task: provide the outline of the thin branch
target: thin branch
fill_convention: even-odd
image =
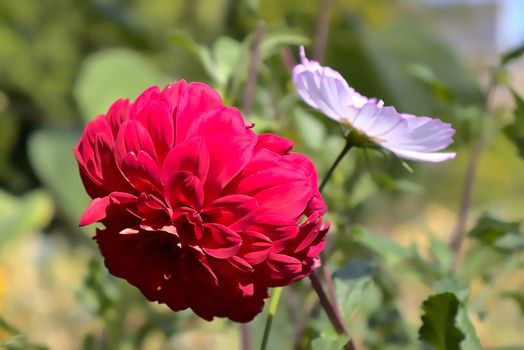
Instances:
[[[487,145],[487,138],[486,122],[490,115],[488,112],[492,97],[496,87],[495,73],[491,73],[485,96],[484,107],[485,111],[482,129],[474,145],[468,162],[461,195],[459,212],[457,219],[449,244],[453,256],[452,269],[454,270],[458,267],[458,263],[469,213],[470,210],[474,184],[480,163],[481,157]]]
[[[251,114],[253,103],[257,77],[257,69],[259,58],[261,41],[265,33],[266,27],[264,23],[261,20],[257,25],[255,32],[254,37],[253,43],[251,47],[249,68],[248,69],[248,76],[244,92],[243,109],[244,114],[247,118]]]
[[[337,333],[341,335],[348,335],[344,322],[339,310],[331,303],[323,289],[320,281],[314,272],[309,276],[309,277],[313,287],[315,291],[319,298],[320,303],[325,312],[334,328]],[[350,350],[356,350],[353,341],[350,339],[343,349]]]
[[[318,21],[314,40],[313,47],[313,59],[321,63],[322,63],[325,57],[326,45],[329,32],[329,28],[330,16],[332,0],[320,0],[320,5]]]

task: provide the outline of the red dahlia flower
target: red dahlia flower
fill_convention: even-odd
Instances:
[[[317,173],[311,161],[301,154],[291,153],[292,142],[271,134],[256,135],[237,109],[224,106],[219,95],[205,84],[180,81],[160,91],[157,87],[146,89],[133,104],[126,100],[117,100],[105,115],[99,116],[88,124],[74,151],[86,190],[93,199],[81,219],[81,226],[101,221],[106,228],[97,231],[95,238],[110,272],[137,287],[149,300],[164,303],[174,310],[190,308],[204,319],[210,320],[215,316],[242,322],[248,321],[261,311],[270,287],[284,286],[307,276],[319,265],[318,256],[323,247],[327,226],[322,226],[322,215],[327,211],[317,188]]]

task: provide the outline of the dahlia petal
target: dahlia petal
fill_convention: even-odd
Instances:
[[[200,179],[188,171],[178,171],[171,174],[167,181],[165,188],[165,196],[169,205],[173,209],[183,206],[187,206],[199,211],[202,207],[204,199],[204,192]]]
[[[128,99],[119,99],[111,105],[107,114],[106,113],[106,118],[110,126],[112,134],[115,138],[117,136],[122,123],[128,119],[129,107],[130,109],[130,104]]]
[[[97,198],[93,199],[85,210],[80,220],[80,226],[84,226],[100,221],[105,218],[106,214],[106,209],[110,202],[109,196],[106,196],[102,198]]]
[[[217,198],[221,192],[234,177],[241,172],[244,167],[248,164],[252,156],[254,144],[254,139],[250,137],[233,137],[225,135],[211,137],[207,139],[207,146],[209,150],[209,171],[204,186],[206,194],[206,201],[209,202]]]
[[[161,163],[173,145],[174,139],[174,131],[173,122],[169,105],[167,101],[159,100],[152,101],[145,105],[141,111],[136,117],[146,128],[150,136],[154,146],[158,161]]]
[[[164,303],[174,311],[180,311],[185,309],[189,307],[189,296],[191,292],[186,283],[177,276],[173,275],[168,282],[165,283],[165,287],[163,288],[159,297],[159,302]]]
[[[245,297],[252,296],[254,293],[254,284],[252,283],[245,284],[239,283],[239,288],[240,288],[242,292],[242,296]]]
[[[257,143],[254,150],[258,150],[264,148],[272,151],[280,155],[286,154],[291,150],[293,146],[293,142],[273,134],[262,134],[257,136]]]
[[[148,193],[141,193],[138,198],[137,205],[138,212],[142,220],[141,228],[143,229],[150,230],[154,228],[161,229],[165,231],[164,227],[167,226],[168,228],[171,224],[171,220],[170,215],[164,203],[160,199],[153,195]]]
[[[241,232],[248,228],[254,220],[257,212],[258,203],[253,197],[242,195],[230,195],[228,196],[221,197],[210,204],[202,212],[208,221],[218,223],[228,227],[232,230]]]
[[[75,148],[81,176],[93,200],[82,217],[81,225],[101,221],[107,229],[97,232],[96,240],[110,272],[140,289],[147,299],[165,303],[174,310],[190,308],[203,318],[226,317],[239,322],[247,322],[262,310],[268,287],[285,285],[304,277],[316,267],[327,228],[321,228],[321,215],[326,209],[316,187],[317,181],[314,166],[307,158],[291,152],[292,142],[274,135],[257,135],[236,109],[223,106],[217,93],[203,84],[188,84],[181,80],[161,91],[155,87],[145,90],[131,106],[126,99],[113,104],[107,114],[88,124],[81,140]],[[419,139],[424,140],[435,123],[413,123],[403,116],[405,126]],[[338,89],[327,80],[323,81],[312,75],[320,99],[327,99],[324,89]],[[329,79],[334,73],[324,70]],[[345,90],[333,90],[341,96]],[[349,108],[343,100],[340,108]],[[299,224],[304,217],[308,218],[305,224]]]
[[[275,167],[259,171],[242,179],[239,184],[238,189],[239,192],[253,197],[259,202],[259,212],[267,215],[272,214],[286,213],[290,217],[296,217],[303,211],[311,197],[312,185],[306,175],[294,169],[279,167]]]
[[[302,262],[295,258],[287,255],[281,254],[271,254],[268,260],[267,259],[267,264],[271,271],[272,278],[278,279],[283,278],[287,278],[291,275],[301,272],[302,268]]]
[[[173,211],[172,218],[173,225],[177,228],[177,233],[180,238],[182,244],[193,247],[197,245],[199,240],[203,237],[204,233],[203,221],[200,215],[193,208],[185,207],[180,207]]]
[[[268,259],[273,247],[272,242],[267,236],[261,233],[254,231],[246,231],[242,236],[242,244],[238,253],[239,257],[240,256],[251,265],[255,265],[259,264]]]
[[[209,137],[219,135],[229,135],[230,137],[236,135],[243,136],[247,134],[245,122],[240,112],[236,108],[223,106],[223,107],[216,108],[203,113],[197,118],[194,121],[189,129],[186,137],[189,138],[194,136],[201,137]]]
[[[136,119],[140,114],[144,108],[146,106],[152,101],[161,99],[161,92],[157,86],[151,86],[142,92],[136,99],[130,107],[129,114],[129,119]]]
[[[110,192],[115,191],[120,191],[124,192],[132,190],[132,189],[120,170],[117,165],[114,157],[112,140],[110,141],[101,135],[97,135],[95,145],[95,156],[94,161],[101,176],[104,188],[108,189]]]
[[[204,251],[211,256],[220,259],[232,258],[238,251],[242,240],[240,235],[227,227],[219,224],[209,223],[204,225],[204,235],[200,241],[200,245]]]
[[[156,153],[152,139],[145,127],[137,120],[128,120],[123,123],[117,136],[115,144],[115,156],[120,165],[129,153],[133,151],[136,155],[140,151],[147,153],[151,158],[156,159]]]
[[[158,194],[163,192],[162,188],[161,173],[158,164],[153,160],[149,154],[143,151],[139,151],[137,156],[132,152],[127,155],[124,159],[121,166],[122,171],[133,186],[138,190],[142,192],[156,191]]]
[[[178,144],[170,151],[165,160],[163,166],[163,178],[166,183],[171,174],[178,171],[188,171],[200,179],[202,183],[205,181],[209,168],[209,153],[204,138],[196,137],[187,140]]]
[[[219,94],[214,90],[208,86],[202,83],[191,83],[186,85],[182,92],[180,90],[178,97],[178,104],[176,110],[176,120],[175,124],[176,128],[176,143],[180,143],[186,139],[187,132],[197,118],[204,112],[222,105],[222,102]]]

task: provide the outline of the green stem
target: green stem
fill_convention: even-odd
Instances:
[[[353,144],[350,138],[348,136],[346,143],[344,147],[331,166],[322,181],[319,187],[319,191],[322,192],[324,188],[327,184],[332,176],[333,173],[341,161],[353,146]]]
[[[269,308],[268,315],[265,326],[262,343],[260,349],[261,350],[266,350],[267,345],[269,338],[269,336],[273,319],[276,312],[280,297],[282,292],[282,288],[279,287],[274,289],[274,294],[273,294]]]

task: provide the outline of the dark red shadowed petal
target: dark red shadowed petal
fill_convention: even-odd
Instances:
[[[148,193],[141,193],[139,197],[138,196],[137,207],[138,213],[142,219],[141,228],[147,230],[157,229],[159,230],[164,228],[164,226],[171,226],[171,219],[170,214],[164,203],[160,199],[153,195]]]
[[[254,198],[243,195],[230,195],[228,196],[220,197],[205,208],[202,212],[207,221],[221,224],[230,228],[231,230],[239,232],[243,231],[249,227],[253,222],[257,212],[258,203]]]

